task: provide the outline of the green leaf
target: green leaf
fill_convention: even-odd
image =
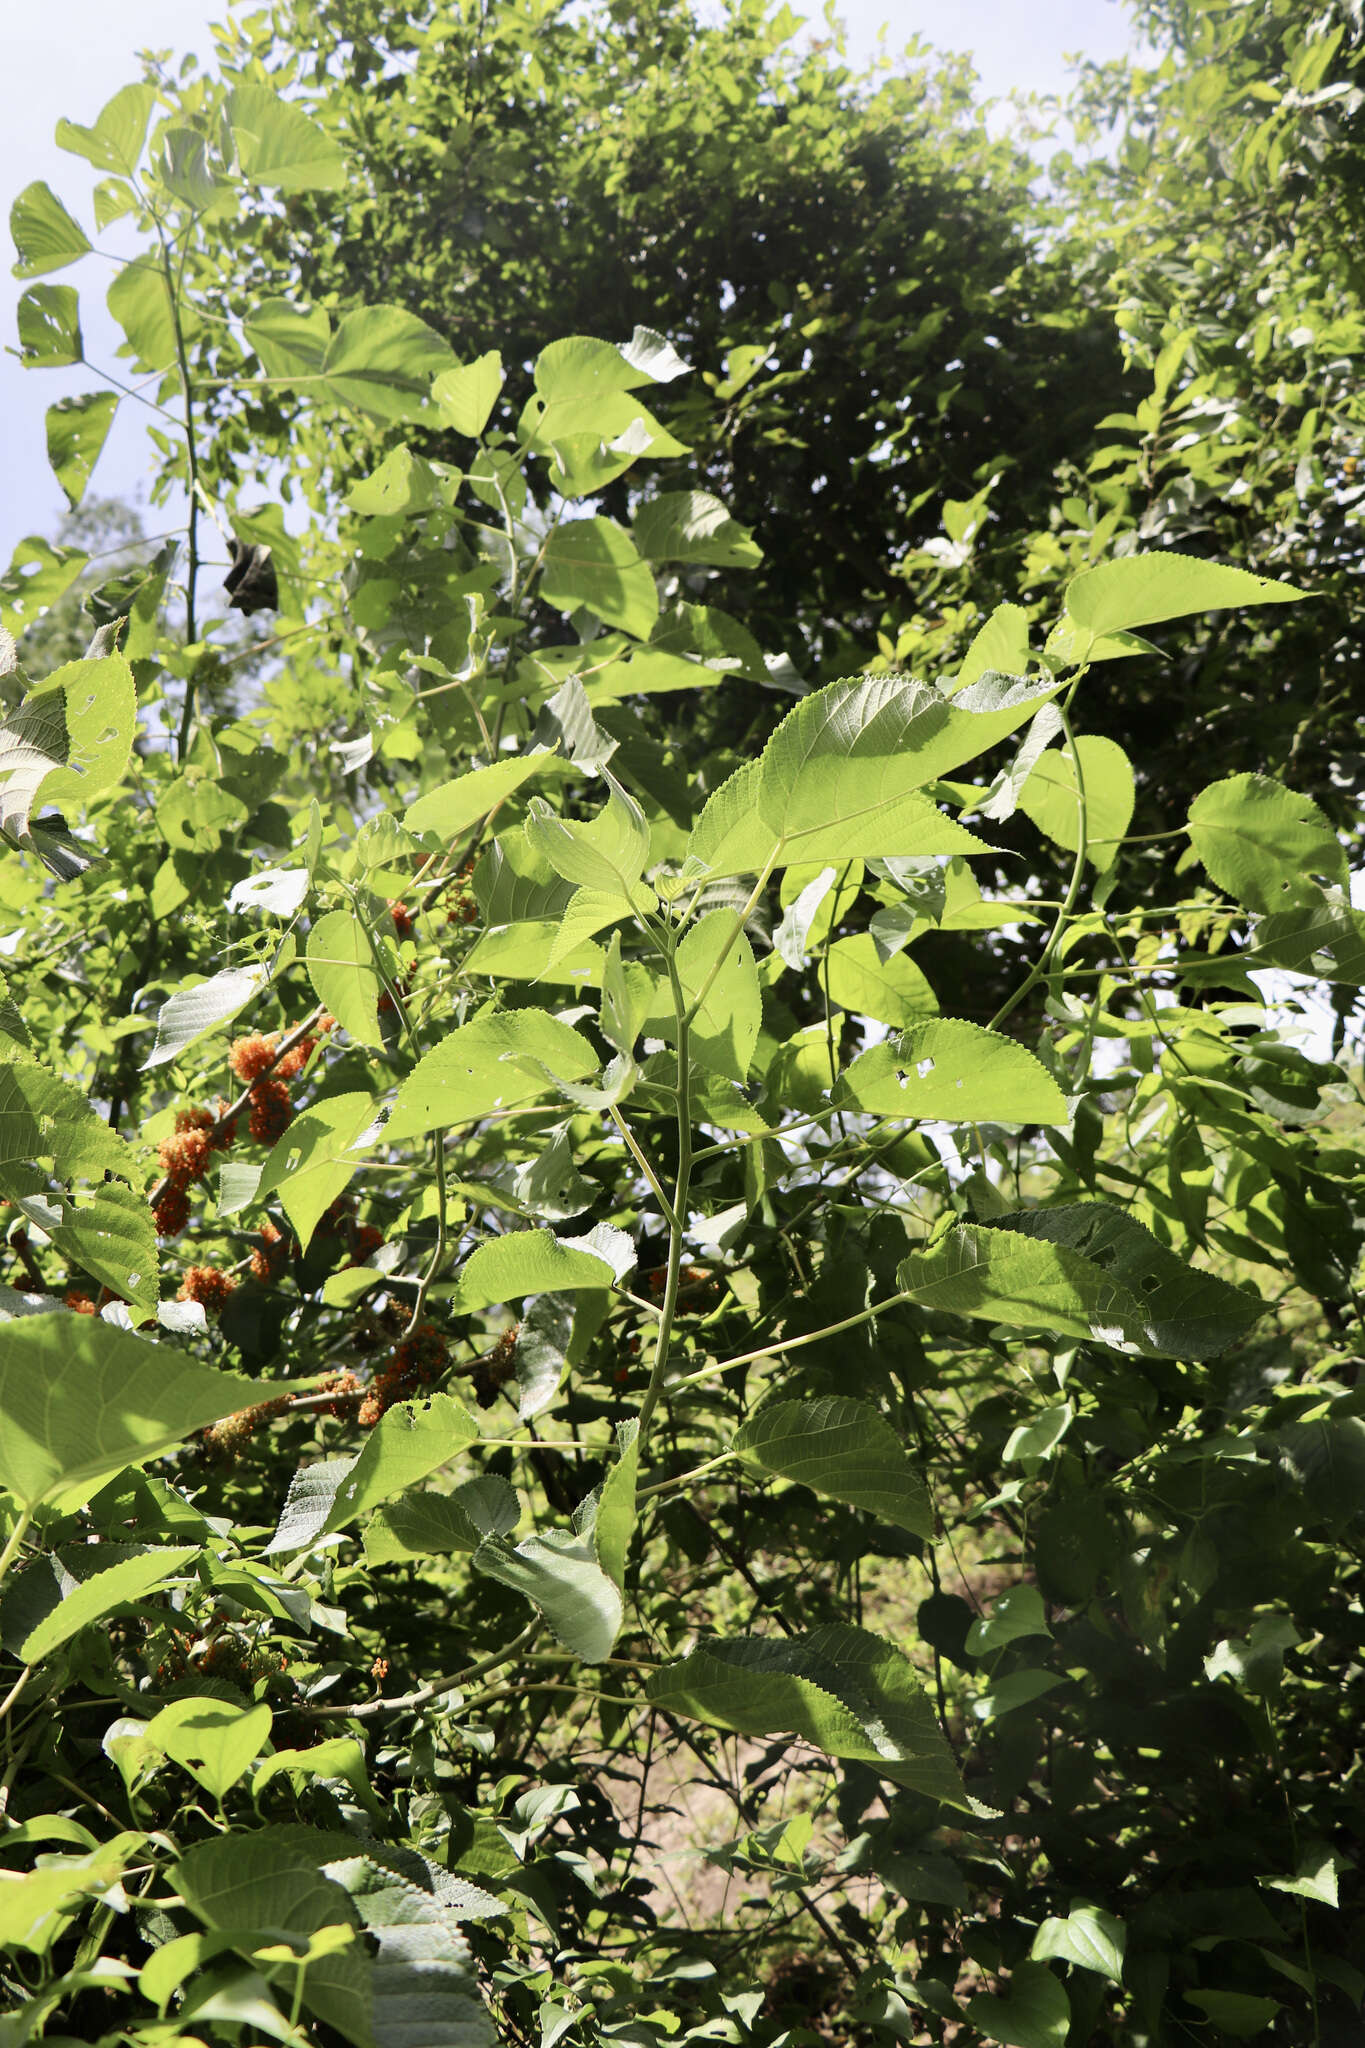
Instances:
[[[922,789],[1013,731],[1059,687],[1054,679],[1034,684],[990,674],[951,698],[911,678],[895,675],[836,682],[806,698],[779,726],[759,760],[739,770],[710,797],[690,838],[687,853],[715,875],[758,872],[775,857],[775,865],[841,863],[851,858],[908,856],[981,850],[982,843],[940,812]]]
[[[264,1164],[254,1198],[261,1199],[275,1191],[303,1249],[307,1247],[322,1215],[349,1184],[362,1161],[353,1148],[379,1115],[377,1101],[363,1092],[350,1092],[325,1098],[299,1113],[272,1149]]]
[[[121,654],[67,663],[47,678],[33,704],[61,692],[67,744],[64,763],[52,771],[39,786],[35,801],[69,811],[120,785],[132,750],[137,714],[136,692],[131,667]]]
[[[833,1098],[876,1114],[916,1119],[941,1118],[954,1122],[979,1121],[1057,1125],[1067,1122],[1066,1104],[1060,1088],[1036,1057],[1012,1038],[959,1019],[927,1018],[858,1056],[840,1077]]]
[[[577,988],[599,985],[605,956],[601,948],[589,940],[552,960],[560,935],[560,925],[547,921],[495,926],[485,929],[463,960],[464,977],[534,981]]]
[[[1300,601],[1309,594],[1242,569],[1162,550],[1118,558],[1082,572],[1067,587],[1064,607],[1069,618],[1096,638],[1213,610]]]
[[[953,685],[954,695],[990,671],[1022,676],[1027,668],[1029,653],[1028,615],[1023,607],[1010,603],[997,605],[971,642]]]
[[[128,1465],[140,1464],[183,1441],[205,1426],[267,1397],[273,1389],[202,1364],[183,1352],[138,1338],[99,1319],[59,1312],[9,1322],[0,1349],[0,1484],[25,1508],[47,1502],[63,1512],[82,1506],[105,1480]]]
[[[456,432],[475,439],[482,435],[504,381],[501,354],[496,350],[490,350],[469,364],[444,371],[434,382],[431,394],[445,421]]]
[[[335,1531],[443,1467],[480,1434],[476,1424],[462,1404],[446,1394],[437,1394],[421,1404],[405,1403],[389,1408],[367,1438],[364,1447],[336,1489],[335,1499],[323,1525],[323,1534]]]
[[[490,815],[511,795],[528,781],[541,776],[556,759],[555,755],[534,753],[497,760],[491,765],[468,772],[427,792],[405,811],[403,822],[409,832],[434,832],[449,840]]]
[[[22,1060],[0,1067],[0,1164],[52,1157],[57,1174],[64,1179],[77,1175],[93,1179],[108,1172],[132,1181],[136,1174],[136,1161],[128,1146],[104,1122],[77,1088],[59,1080],[37,1064]]]
[[[316,995],[357,1044],[379,1047],[384,1043],[378,1021],[378,1004],[382,986],[370,937],[360,919],[349,910],[328,911],[313,923],[307,942],[307,971]]]
[[[570,336],[547,346],[535,364],[535,393],[522,414],[518,432],[527,445],[554,462],[552,481],[565,496],[580,496],[600,489],[623,473],[643,453],[659,457],[685,453],[685,445],[673,437],[640,400],[626,394],[660,377],[611,343],[584,336]]]
[[[17,310],[17,324],[21,358],[25,367],[61,367],[84,361],[83,339],[80,326],[78,293],[72,286],[36,285],[22,295]]]
[[[377,1565],[418,1556],[472,1553],[487,1536],[507,1536],[514,1531],[522,1513],[519,1498],[508,1482],[491,1473],[469,1480],[449,1494],[428,1490],[413,1492],[380,1508],[365,1528],[364,1541],[367,1563]]]
[[[588,1041],[569,1026],[541,1011],[523,1010],[502,1014],[486,1012],[452,1032],[425,1056],[399,1088],[385,1135],[388,1140],[418,1136],[431,1129],[446,1128],[542,1100],[555,1092],[545,1069],[565,1080],[581,1080],[598,1071],[599,1061]]]
[[[139,367],[151,371],[168,370],[177,360],[175,316],[165,275],[160,265],[146,257],[128,262],[114,277],[105,298],[109,311],[127,338],[116,353],[130,356]]]
[[[226,183],[215,176],[210,166],[207,139],[201,132],[188,126],[177,125],[161,128],[158,138],[159,147],[154,166],[162,183],[170,193],[198,213],[210,208],[221,192],[228,209],[233,203]]]
[[[304,309],[291,301],[272,299],[262,301],[244,322],[244,335],[268,377],[304,381],[320,377],[332,330],[327,313],[322,308]]]
[[[143,1072],[175,1060],[190,1044],[233,1019],[268,983],[268,970],[258,965],[244,968],[227,969],[193,987],[178,991],[158,1010],[156,1046],[143,1065]]]
[[[60,269],[90,252],[91,244],[80,226],[45,182],[35,181],[24,189],[11,207],[10,230],[20,261],[13,266],[13,275],[24,280]]]
[[[1197,2007],[1225,2035],[1234,2039],[1251,2038],[1265,2033],[1283,2008],[1280,2002],[1270,1997],[1231,1991],[1192,1989],[1182,1993],[1187,2002]]]
[[[270,1707],[263,1703],[248,1708],[213,1697],[182,1697],[171,1702],[147,1723],[141,1739],[147,1747],[159,1750],[184,1769],[214,1798],[220,1800],[243,1775],[268,1741],[273,1718]]]
[[[1188,1267],[1126,1213],[1103,1203],[1081,1203],[1054,1209],[1025,1211],[994,1227],[958,1226],[928,1252],[912,1254],[899,1268],[900,1284],[926,1307],[1104,1343],[1120,1350],[1195,1358],[1214,1355],[1242,1336],[1264,1312],[1261,1302],[1211,1275]]]
[[[95,1188],[88,1197],[62,1204],[64,1221],[47,1229],[55,1247],[67,1260],[110,1289],[115,1296],[154,1313],[159,1291],[156,1237],[151,1212],[145,1197],[128,1187],[112,1182]]]
[[[414,455],[406,444],[398,444],[369,477],[351,487],[344,502],[363,517],[392,517],[413,515],[426,511],[441,501],[436,473],[424,458]]]
[[[356,2048],[410,2048],[415,2039],[434,2048],[493,2048],[493,2031],[480,1999],[474,1965],[457,1923],[498,1909],[490,1895],[411,1852],[317,1828],[279,1826],[220,1836],[188,1851],[168,1875],[193,1912],[209,1927],[224,1931],[243,1955],[257,1958],[264,1946],[287,1942],[295,1954],[313,1953],[302,1977],[304,2006]],[[293,1960],[266,1963],[286,2007],[300,1977]],[[364,1926],[376,1952],[355,1940],[336,1946],[327,1931]],[[193,2023],[190,2005],[181,2011]]]
[[[624,530],[610,519],[594,517],[560,523],[549,536],[544,551],[539,593],[545,602],[567,611],[583,607],[609,625],[617,626],[639,640],[647,640],[660,610],[653,574]]]
[[[398,306],[379,305],[346,314],[328,343],[321,366],[325,388],[335,399],[386,421],[421,419],[433,378],[454,361],[449,343],[415,315]]]
[[[227,96],[226,115],[236,143],[240,170],[247,182],[287,192],[339,189],[346,183],[346,164],[338,145],[299,109],[263,85],[239,85]]]
[[[250,1957],[255,1949],[284,1937],[307,1937],[326,1927],[355,1925],[358,1916],[344,1888],[322,1873],[321,1860],[338,1842],[316,1831],[278,1827],[228,1833],[194,1845],[171,1870],[168,1876],[187,1906],[209,1929],[226,1934],[238,1951]],[[303,2005],[357,2048],[375,2048],[370,1967],[358,1942],[312,1961],[302,1975]],[[298,1972],[290,1965],[274,1965],[290,1992],[298,1980]]]
[[[525,828],[527,843],[560,875],[584,889],[631,903],[649,852],[649,826],[640,807],[605,768],[601,771],[609,789],[608,802],[594,819],[581,823],[560,818],[540,799],[533,799]]]
[[[1072,1908],[1065,1917],[1048,1917],[1039,1926],[1030,1950],[1030,1958],[1037,1962],[1063,1961],[1121,1983],[1126,1943],[1126,1930],[1123,1921],[1093,1905],[1082,1904]]]
[[[1295,1875],[1291,1878],[1260,1878],[1256,1881],[1261,1886],[1336,1908],[1339,1903],[1338,1879],[1341,1873],[1350,1867],[1342,1857],[1327,1844],[1318,1842],[1307,1846],[1299,1857]]]
[[[77,548],[54,548],[40,537],[31,535],[17,543],[7,573],[0,580],[0,626],[12,634],[22,632],[47,612],[87,565],[89,557]]]
[[[305,1547],[319,1537],[335,1505],[340,1486],[357,1464],[358,1455],[331,1458],[299,1467],[293,1475],[276,1529],[262,1554],[267,1557]]]
[[[868,1762],[887,1778],[957,1808],[970,1808],[957,1770],[916,1672],[902,1653],[882,1637],[851,1626],[832,1624],[790,1638],[707,1638],[686,1658],[651,1675],[646,1684],[646,1697],[664,1710],[751,1735],[795,1734],[833,1756]]]
[[[49,462],[72,510],[80,504],[94,466],[104,446],[119,402],[117,393],[103,392],[60,400],[46,411],[46,439]]]
[[[720,500],[701,490],[666,493],[639,506],[633,518],[634,539],[641,555],[653,562],[682,562],[724,567],[754,567],[762,560],[762,550],[753,540],[750,531],[734,520]]]
[[[200,1553],[197,1546],[177,1548],[157,1548],[145,1550],[94,1573],[65,1594],[19,1645],[17,1655],[24,1664],[35,1665],[91,1624],[142,1598],[182,1571]]]
[[[981,1657],[997,1652],[1014,1641],[1051,1635],[1041,1594],[1031,1585],[1020,1585],[999,1594],[993,1603],[990,1615],[973,1621],[966,1634],[965,1649],[971,1657]]]
[[[22,844],[29,832],[31,813],[46,782],[66,762],[69,752],[65,703],[59,692],[31,694],[0,726],[0,830],[13,843]]]
[[[595,1510],[592,1532],[598,1563],[618,1588],[623,1588],[626,1563],[637,1520],[638,1446],[638,1419],[632,1417],[618,1425],[618,1457],[600,1488]]]
[[[743,1084],[746,1079],[761,1025],[762,1001],[756,965],[749,941],[741,930],[736,937],[736,913],[717,909],[689,927],[678,948],[675,963],[685,1002],[690,1009],[708,980],[707,994],[692,1022],[689,1040],[691,1055],[702,1067]],[[655,983],[652,1000],[640,1023],[640,1030],[677,1044],[677,1026],[669,985],[661,978]],[[725,955],[717,972],[716,961]]]
[[[58,120],[55,139],[60,148],[86,159],[98,169],[131,176],[137,169],[156,95],[153,87],[145,82],[122,87],[106,104],[92,127],[85,127],[65,119]]]
[[[1074,741],[1086,798],[1087,856],[1101,872],[1113,866],[1133,815],[1135,788],[1131,764],[1121,747],[1105,737],[1081,735]],[[1076,766],[1069,746],[1042,753],[1019,794],[1018,806],[1051,840],[1070,852],[1078,845],[1079,819]]]
[[[335,1778],[347,1784],[360,1804],[369,1809],[377,1820],[383,1820],[383,1810],[370,1787],[362,1745],[352,1736],[336,1736],[305,1748],[278,1749],[253,1772],[251,1797],[259,1809],[261,1791],[277,1776],[288,1775],[297,1786],[302,1779]]]
[[[871,1405],[853,1398],[831,1397],[809,1402],[780,1401],[767,1404],[738,1431],[731,1446],[750,1466],[791,1480],[814,1491],[863,1510],[927,1540],[933,1537],[933,1516],[924,1482],[891,1425]]]
[[[1008,1993],[1004,1998],[982,1994],[972,1997],[966,2006],[966,2019],[990,2041],[1005,2044],[1007,2048],[1065,2048],[1071,2021],[1070,2005],[1066,1988],[1044,1963],[1028,1962],[1017,1965],[1010,1974]]]
[[[514,1549],[503,1537],[487,1537],[473,1555],[474,1568],[523,1595],[540,1609],[557,1640],[574,1656],[587,1663],[599,1663],[609,1656],[624,1618],[620,1589],[599,1565],[590,1540],[558,1530],[528,1537]]]
[[[1188,829],[1194,848],[1214,884],[1247,908],[1264,913],[1281,913],[1300,903],[1311,904],[1321,896],[1315,875],[1344,888],[1349,880],[1346,854],[1327,818],[1311,799],[1264,775],[1239,774],[1205,787],[1190,806]]]
[[[0,1888],[0,1948],[24,1948],[39,1956],[46,1955],[90,1894],[107,1894],[146,1837],[132,1832],[120,1832],[87,1855],[51,1857],[38,1869],[12,1875]]]
[[[454,1307],[457,1313],[468,1314],[532,1294],[608,1288],[615,1282],[612,1267],[596,1254],[555,1237],[549,1229],[515,1231],[484,1243],[469,1257],[458,1276]]]
[[[895,1027],[909,1027],[938,1010],[937,998],[921,969],[905,953],[897,953],[884,961],[879,957],[876,941],[869,931],[838,940],[826,952],[822,977],[832,1005]]]

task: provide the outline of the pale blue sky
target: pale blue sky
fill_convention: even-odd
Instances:
[[[93,174],[83,161],[56,149],[52,133],[60,116],[88,124],[117,87],[138,75],[133,51],[145,45],[212,58],[208,23],[224,16],[222,0],[47,0],[45,5],[8,9],[4,33],[7,82],[5,117],[0,124],[0,203],[5,214],[17,193],[35,177],[49,181],[88,228]],[[1031,8],[1016,0],[960,0],[949,10],[938,0],[843,0],[836,10],[848,28],[851,56],[864,62],[875,53],[882,24],[892,51],[917,34],[944,47],[972,52],[988,93],[1062,90],[1068,55],[1104,59],[1124,53],[1130,40],[1126,13],[1118,0],[1051,0]],[[17,540],[30,532],[52,533],[65,502],[46,463],[44,409],[56,399],[95,388],[88,369],[23,372],[12,355],[0,355],[0,475],[0,563],[6,563]],[[136,405],[124,404],[94,475],[91,493],[137,496],[146,473],[145,443]],[[116,334],[104,313],[100,258],[90,257],[63,276],[80,286],[87,352],[110,361]],[[0,346],[14,347],[14,308],[23,286],[9,276],[8,236],[0,274]],[[823,0],[795,0],[797,7],[819,25]]]

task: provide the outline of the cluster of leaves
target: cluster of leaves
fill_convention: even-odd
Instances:
[[[254,56],[211,78],[150,76],[62,140],[97,170],[95,229],[127,215],[148,250],[117,268],[108,301],[160,418],[161,495],[184,492],[185,534],[91,594],[89,653],[39,674],[42,619],[86,565],[81,552],[26,540],[0,585],[3,614],[0,1275],[1,2041],[535,2044],[971,2040],[1016,2045],[1352,2038],[1363,1997],[1351,1678],[1361,1659],[1361,1128],[1358,1077],[1296,1045],[1254,975],[1267,969],[1358,988],[1365,942],[1340,840],[1312,798],[1257,768],[1214,774],[1183,815],[1180,899],[1127,896],[1136,777],[1090,710],[1139,635],[1213,613],[1297,614],[1299,590],[1172,549],[1082,566],[1039,634],[1004,603],[946,675],[858,672],[806,690],[722,596],[762,555],[737,506],[675,477],[688,364],[648,325],[618,344],[573,333],[539,347],[512,417],[496,347],[462,354],[407,305],[257,296],[227,258],[240,215],[346,189],[334,108],[281,97]],[[27,360],[83,361],[77,288],[45,281],[90,250],[86,227],[43,185],[14,207]],[[970,933],[1012,986],[987,1024],[964,1016],[929,942]],[[107,393],[53,411],[53,460],[78,498],[113,410]],[[975,879],[1016,818],[1048,852],[1006,894]],[[237,611],[268,618],[246,651],[272,664],[252,705],[236,700]],[[675,1808],[703,1784],[728,1819],[689,1857]],[[746,691],[736,731],[692,714]],[[699,1896],[699,1863],[726,1879],[722,1913]]]

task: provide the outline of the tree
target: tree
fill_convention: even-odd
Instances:
[[[665,411],[677,479],[764,513],[764,562],[741,582],[746,621],[761,643],[826,677],[863,664],[895,629],[905,601],[897,565],[946,500],[967,500],[994,478],[990,502],[1004,525],[1027,528],[1045,518],[1051,469],[1096,405],[1120,402],[1120,362],[1104,315],[1076,321],[1065,266],[1046,259],[1030,234],[1029,162],[1011,143],[990,140],[966,70],[918,51],[857,77],[834,42],[802,45],[791,9],[731,0],[713,26],[686,0],[571,9],[559,0],[490,9],[437,0],[403,11],[373,0],[339,9],[290,0],[241,27],[236,49],[275,75],[325,82],[329,128],[345,142],[356,172],[346,203],[302,193],[283,209],[248,201],[248,239],[262,261],[261,291],[299,288],[313,302],[349,305],[379,295],[415,312],[467,358],[496,343],[510,369],[503,419],[526,402],[531,360],[566,331],[625,339],[637,323],[662,332],[697,373]],[[603,487],[605,508],[622,517],[629,479]]]
[[[576,2044],[721,2039],[775,2048],[801,2026],[873,2048],[925,2034],[1008,2044],[1348,2037],[1358,2025],[1360,1816],[1352,1782],[1362,1534],[1360,1073],[1298,1046],[1244,978],[1250,961],[1357,987],[1365,944],[1340,841],[1311,797],[1263,773],[1211,774],[1179,826],[1189,872],[1174,906],[1146,899],[1132,766],[1086,715],[1117,641],[1217,613],[1306,611],[1303,592],[1230,565],[1142,549],[1082,569],[1040,630],[1003,604],[946,679],[860,671],[777,705],[746,760],[659,704],[711,700],[764,673],[761,645],[713,595],[756,552],[733,507],[675,488],[652,423],[685,369],[659,333],[554,339],[536,353],[518,433],[500,423],[498,352],[462,359],[407,307],[264,301],[231,229],[260,194],[344,191],[328,106],[235,74],[130,86],[66,142],[143,234],[109,298],[161,411],[159,491],[185,490],[184,546],[150,557],[82,658],[42,673],[42,618],[82,571],[80,552],[25,541],[0,586],[7,649],[0,745],[0,1036],[0,1516],[3,1784],[0,1969],[22,2033],[114,2042]],[[47,281],[84,257],[91,209],[31,185],[12,214],[29,362],[84,360],[77,287]],[[1036,918],[1042,940],[987,1026],[921,967],[935,932],[991,931]],[[720,1797],[709,1859],[737,1881],[722,1901],[675,1895],[673,1811],[694,1781]],[[1017,812],[1040,834],[1009,900],[986,900],[971,877]],[[249,711],[231,706],[223,675],[238,653],[232,597],[274,671]],[[627,476],[629,525],[600,508]]]

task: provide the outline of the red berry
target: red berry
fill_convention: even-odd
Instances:
[[[369,1224],[355,1226],[351,1240],[351,1256],[348,1263],[354,1268],[363,1265],[370,1254],[384,1243],[383,1233],[376,1226]]]
[[[74,1291],[67,1294],[64,1299],[66,1306],[78,1314],[92,1316],[96,1315],[96,1306],[94,1301],[85,1294]]]
[[[272,1076],[255,1081],[250,1091],[251,1113],[248,1128],[252,1139],[262,1143],[273,1144],[282,1134],[292,1120],[293,1110],[287,1083]]]
[[[174,1236],[184,1228],[189,1219],[189,1203],[182,1187],[173,1184],[162,1196],[152,1212],[158,1235],[165,1237]]]
[[[290,1255],[291,1242],[267,1219],[260,1228],[261,1245],[252,1252],[250,1262],[251,1275],[263,1284],[268,1284],[282,1271]]]

